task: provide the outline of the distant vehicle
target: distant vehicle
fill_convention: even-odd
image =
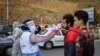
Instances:
[[[8,56],[12,55],[11,54],[13,42],[14,41],[10,38],[0,38],[0,54]]]
[[[11,54],[12,47],[13,43],[13,40],[11,38],[7,38],[7,36],[11,35],[13,30],[12,27],[13,26],[6,26],[2,23],[0,21],[0,54],[4,55],[5,56],[10,56]]]
[[[10,26],[0,25],[1,29],[0,30],[0,35],[1,37],[8,36],[12,34],[13,29],[11,25]]]
[[[54,35],[54,37],[48,41],[46,42],[42,42],[38,43],[40,47],[44,47],[46,49],[51,49],[55,46],[64,46],[64,40],[65,30],[64,29],[60,29],[57,33],[58,34]],[[51,29],[52,28],[47,28],[47,29],[41,32],[41,34],[43,34],[47,32],[47,31]]]

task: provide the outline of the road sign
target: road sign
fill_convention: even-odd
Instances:
[[[82,9],[87,12],[89,16],[88,21],[89,22],[93,22],[94,20],[94,7],[91,7],[89,8]]]

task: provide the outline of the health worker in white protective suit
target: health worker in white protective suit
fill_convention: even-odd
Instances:
[[[11,56],[20,56],[20,52],[18,51],[20,51],[19,42],[20,37],[23,31],[22,30],[19,22],[15,21],[14,23],[13,21],[13,33],[12,38],[14,43],[13,44],[12,48],[12,52]]]
[[[61,27],[61,24],[59,24],[54,28],[51,29],[51,30],[44,34],[43,35],[39,34],[35,34],[35,31],[37,31],[35,24],[33,20],[28,19],[23,22],[23,23],[27,28],[28,26],[29,30],[23,31],[23,33],[20,39],[20,44],[22,56],[41,56],[41,55],[38,44],[37,43],[42,41],[46,41],[52,38],[52,36],[54,36]]]
[[[13,21],[13,41],[14,41],[20,37],[22,33],[21,24],[19,22],[15,21],[14,23]]]

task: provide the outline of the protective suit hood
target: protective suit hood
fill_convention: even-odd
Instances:
[[[31,32],[35,33],[35,31],[37,31],[36,25],[35,24],[33,20],[28,19],[24,21],[23,24],[27,26]]]

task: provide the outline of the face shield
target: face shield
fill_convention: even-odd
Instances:
[[[31,32],[35,33],[37,30],[36,26],[34,22],[35,21],[28,21],[26,24],[29,28]]]

